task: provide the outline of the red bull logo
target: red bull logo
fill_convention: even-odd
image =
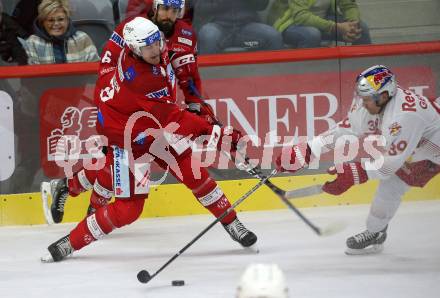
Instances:
[[[400,134],[402,127],[398,122],[394,122],[389,128],[389,132],[391,136],[396,136]]]
[[[379,90],[384,84],[390,80],[393,75],[388,69],[384,68],[378,70],[374,70],[376,71],[370,75],[366,74],[366,78],[370,84],[375,90]]]

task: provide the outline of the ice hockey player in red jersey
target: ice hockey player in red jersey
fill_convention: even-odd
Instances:
[[[150,18],[159,28],[164,33],[169,51],[170,61],[173,67],[179,85],[184,94],[187,105],[189,110],[209,119],[215,118],[213,112],[209,106],[202,101],[201,94],[202,90],[200,77],[197,65],[196,34],[190,25],[180,19],[185,5],[184,0],[171,1],[153,0],[153,14]],[[64,208],[68,195],[73,196],[78,196],[81,192],[92,189],[96,178],[96,172],[92,169],[81,169],[70,179],[53,179],[50,183],[52,202],[50,213],[55,223],[61,222],[64,214]],[[98,73],[99,77],[107,75],[115,70],[118,58],[125,44],[122,34],[123,29],[126,23],[134,18],[129,18],[116,27],[109,40],[102,51],[100,64]],[[88,213],[92,212],[101,204],[92,200]],[[98,80],[95,90],[98,92],[102,89],[99,84],[106,80]]]
[[[217,217],[231,206],[224,194],[207,172],[192,155],[191,143],[186,141],[189,137],[192,140],[199,136],[208,136],[208,146],[217,147],[222,145],[222,140],[226,139],[231,147],[235,147],[240,137],[238,131],[212,124],[206,119],[182,109],[176,104],[174,71],[169,62],[169,58],[158,27],[145,18],[137,17],[124,25],[123,34],[126,45],[120,53],[116,67],[113,72],[99,78],[101,88],[97,102],[99,110],[99,132],[107,137],[109,145],[103,170],[98,171],[92,195],[104,200],[115,194],[115,201],[104,205],[79,223],[69,234],[49,246],[49,254],[41,259],[45,262],[60,261],[73,252],[101,238],[113,230],[134,222],[141,214],[149,189],[149,164],[152,158],[162,166],[168,165],[175,176],[191,189],[201,204]],[[252,232],[246,229],[238,219],[236,214],[233,210],[221,221],[225,229],[233,239],[246,247],[253,245],[258,238]],[[168,142],[169,148],[153,148],[162,137]],[[149,115],[132,122],[133,116],[143,112]],[[148,159],[139,159],[148,151]],[[145,133],[148,129],[159,134]],[[193,173],[196,167],[200,176]]]

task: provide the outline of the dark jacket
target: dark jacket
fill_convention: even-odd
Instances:
[[[239,24],[245,24],[251,22],[261,22],[257,12],[263,10],[267,7],[269,0],[198,0],[194,2],[194,21],[198,23],[199,26],[210,22],[230,23]]]
[[[7,62],[11,63],[15,62],[21,65],[27,64],[27,56],[25,51],[16,37],[26,38],[27,34],[17,23],[14,19],[5,13],[1,13],[0,30],[0,53],[1,59]]]
[[[33,25],[38,15],[38,6],[42,0],[20,0],[16,5],[12,14],[12,15],[21,27],[26,31],[28,36],[34,33],[33,30]]]

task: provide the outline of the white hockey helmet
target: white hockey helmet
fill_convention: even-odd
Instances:
[[[140,48],[146,46],[150,45],[159,40],[162,44],[162,37],[158,27],[154,23],[147,19],[142,17],[137,17],[124,25],[123,31],[123,37],[127,45],[136,55],[141,56],[141,52]]]
[[[356,80],[356,93],[361,96],[372,96],[375,101],[379,100],[379,95],[384,92],[387,91],[390,98],[394,97],[396,93],[397,89],[397,85],[395,76],[390,69],[383,65],[375,65],[365,70],[359,75]]]
[[[288,290],[285,277],[278,265],[274,264],[250,264],[245,270],[242,276],[239,284],[237,288],[236,298],[288,298]]]
[[[178,18],[182,18],[184,14],[185,6],[185,0],[154,0],[153,3],[153,7],[154,11],[157,11],[159,5],[163,5],[167,7],[172,7],[178,9],[180,9],[180,11],[178,15]]]

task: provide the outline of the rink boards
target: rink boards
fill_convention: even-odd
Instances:
[[[141,217],[145,218],[150,217],[176,216],[183,215],[203,214],[207,211],[198,203],[190,191],[181,184],[168,184],[152,188]],[[0,202],[0,225],[32,225],[45,223],[40,193],[26,193],[24,194],[2,195]],[[315,207],[360,204],[368,204],[372,200],[378,181],[371,181],[365,184],[354,187],[342,195],[337,197],[326,194],[322,194],[300,199],[291,200],[298,207]],[[269,188],[263,186],[237,208],[238,211],[272,210],[285,208],[283,204]],[[271,179],[275,184],[287,190],[300,188],[324,182],[333,178],[328,175],[308,175],[306,176],[279,177]],[[66,204],[66,210],[63,222],[75,222],[84,218],[88,205],[90,193],[87,192],[75,198],[69,198]],[[412,188],[403,198],[407,201],[430,200],[440,199],[440,176],[436,176],[424,189]],[[232,203],[257,183],[257,179],[242,179],[240,180],[232,180],[220,181],[219,184]]]

